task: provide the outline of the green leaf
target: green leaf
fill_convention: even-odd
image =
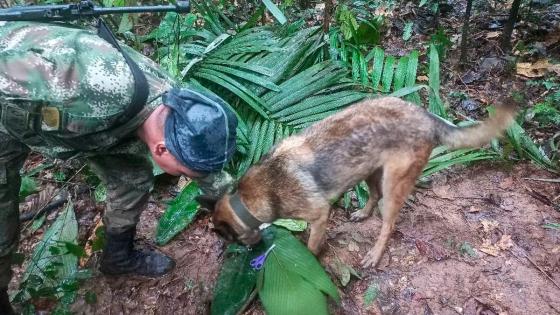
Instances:
[[[356,196],[358,200],[358,207],[360,208],[364,208],[366,204],[369,197],[369,192],[367,186],[365,182],[361,182],[357,185],[356,185],[354,189],[356,193]]]
[[[408,62],[408,57],[405,56],[400,58],[397,67],[394,78],[393,89],[395,91],[400,89],[404,87],[405,83],[405,78],[407,70]]]
[[[231,244],[226,251],[226,257],[215,285],[213,300],[211,307],[211,315],[234,315],[238,313],[250,297],[255,287],[257,279],[257,272],[250,265],[251,260],[258,255],[258,250],[249,251],[247,247],[242,246],[235,244]]]
[[[38,191],[37,185],[35,181],[32,177],[25,175],[26,176],[22,176],[19,195],[20,201],[22,201],[28,196]]]
[[[517,152],[519,156],[523,158],[527,157],[533,161],[536,164],[550,171],[554,172],[558,172],[558,166],[550,160],[550,159],[542,149],[536,145],[534,141],[518,123],[514,121],[509,127],[506,131],[507,136],[509,141]]]
[[[86,302],[86,303],[91,305],[96,304],[97,300],[97,296],[95,292],[89,291],[87,293],[86,291],[84,298]]]
[[[406,22],[403,29],[403,33],[402,37],[404,41],[408,41],[412,36],[413,30],[414,22],[409,21],[407,22]]]
[[[367,63],[364,56],[360,53],[359,57],[360,63],[360,71],[361,83],[365,86],[369,85],[368,84],[368,74]]]
[[[103,226],[99,226],[95,231],[95,238],[92,243],[92,251],[96,252],[97,251],[102,250],[105,246],[105,230]]]
[[[429,161],[423,170],[422,177],[425,177],[454,165],[468,163],[481,160],[495,159],[499,157],[497,153],[479,149],[463,149],[447,152],[444,147],[438,147],[433,150]]]
[[[372,76],[372,87],[376,90],[377,90],[382,77],[385,52],[378,46],[374,48],[374,52]]]
[[[295,272],[280,259],[278,259],[273,250],[266,261],[264,272],[264,279],[263,288],[260,290],[259,295],[267,314],[272,315],[283,315],[287,314],[298,315],[305,315],[312,314],[317,315],[328,314],[326,297],[309,282],[305,281]]]
[[[372,282],[368,287],[364,295],[364,306],[368,306],[372,304],[377,298],[379,294],[380,290],[378,283]]]
[[[66,207],[51,226],[45,233],[42,239],[35,248],[24,273],[22,281],[26,280],[32,276],[37,276],[43,279],[45,286],[54,286],[58,285],[57,279],[64,279],[74,274],[77,270],[77,257],[71,254],[60,254],[60,251],[52,251],[51,248],[56,248],[61,243],[69,242],[73,243],[77,242],[78,227],[72,204],[69,202]],[[51,269],[50,276],[45,271]]]
[[[45,213],[38,218],[34,220],[30,228],[30,232],[32,233],[36,232],[39,228],[41,228],[45,221],[46,217]]]
[[[394,70],[395,57],[390,55],[386,57],[385,63],[383,68],[382,83],[382,92],[387,93],[390,91],[393,78]]]
[[[105,202],[107,198],[107,191],[106,186],[102,183],[100,183],[96,188],[94,192],[94,197],[96,202],[98,203]]]
[[[280,9],[270,0],[262,0],[262,1],[266,7],[276,19],[279,23],[283,25],[288,21]]]
[[[418,86],[404,87],[386,96],[401,97],[402,97],[415,93],[422,88],[429,89],[429,87],[425,85],[416,85]]]
[[[118,33],[122,34],[132,30],[133,26],[133,22],[132,22],[130,17],[129,14],[125,13],[121,16],[121,19],[117,32]]]
[[[405,87],[413,87],[416,83],[416,77],[417,73],[418,61],[419,54],[417,50],[413,50],[409,55],[409,59],[406,76],[405,83]],[[414,93],[406,98],[408,100],[420,106],[421,102],[418,93]]]
[[[361,70],[360,59],[361,55],[359,51],[357,49],[353,49],[352,54],[352,77],[353,81],[359,81],[359,80],[361,76]]]
[[[153,170],[153,172],[152,170],[154,176],[158,176],[165,173],[161,168],[153,159],[151,155],[152,154],[149,154],[149,158],[152,164]]]
[[[276,225],[283,227],[291,231],[294,231],[299,232],[304,231],[307,227],[307,222],[303,220],[287,219],[278,219],[272,223]]]
[[[429,104],[428,109],[430,112],[443,118],[447,118],[447,114],[442,100],[441,99],[439,94],[440,90],[440,74],[439,57],[437,49],[435,45],[431,44],[430,46],[429,59],[429,84],[430,88],[429,99]]]
[[[340,299],[337,289],[316,258],[304,245],[287,230],[279,228],[274,229],[276,235],[274,239],[275,249],[271,252],[277,261],[285,268],[297,274],[311,284],[317,289],[325,293],[338,302]],[[273,260],[270,256],[266,263]],[[265,286],[267,281],[265,272]],[[264,267],[266,272],[267,265]],[[269,227],[271,230],[274,226]]]
[[[76,244],[69,242],[64,242],[64,245],[68,253],[69,253],[79,258],[82,257],[87,257],[87,255],[83,247],[80,246]]]
[[[54,177],[56,181],[61,182],[62,182],[66,179],[66,175],[65,173],[61,171],[58,171],[54,173],[53,176]]]
[[[183,188],[180,194],[172,201],[159,221],[156,232],[156,241],[158,245],[163,245],[170,241],[175,236],[190,224],[198,212],[199,205],[194,198],[200,194],[200,190],[197,184],[193,181]]]
[[[541,226],[544,228],[547,229],[553,229],[560,230],[560,223],[548,223]]]

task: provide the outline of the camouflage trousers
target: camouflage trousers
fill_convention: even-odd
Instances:
[[[107,187],[107,205],[103,221],[107,230],[116,233],[129,229],[137,224],[142,211],[146,206],[153,183],[152,165],[146,154],[107,154],[88,157],[89,165],[101,179]],[[19,191],[21,182],[20,171],[30,149],[20,142],[7,134],[0,131],[0,288],[7,286],[12,276],[10,265],[11,254],[16,250],[19,239],[20,226],[19,217]]]

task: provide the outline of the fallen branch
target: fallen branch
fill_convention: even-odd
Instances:
[[[59,194],[57,195],[48,204],[44,206],[37,211],[30,211],[22,214],[19,218],[20,222],[24,222],[29,221],[44,214],[47,214],[53,210],[54,210],[58,208],[68,201],[68,195],[67,193],[65,194]],[[55,198],[58,196],[60,196],[59,198]]]
[[[560,178],[556,179],[540,178],[532,178],[526,177],[522,179],[529,180],[538,181],[547,182],[556,183],[560,183]]]
[[[518,246],[517,245],[514,247],[522,249],[518,252],[521,252],[526,259],[551,282],[559,289],[560,289],[560,285],[553,279],[538,265],[525,253],[525,251]],[[507,250],[515,257],[520,260],[521,260],[512,250],[512,249]]]

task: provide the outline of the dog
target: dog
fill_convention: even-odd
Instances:
[[[292,136],[281,141],[239,180],[236,191],[224,195],[215,205],[213,213],[214,229],[228,241],[237,240],[247,245],[254,245],[260,241],[259,225],[269,223],[279,218],[303,219],[311,225],[307,246],[317,256],[324,241],[331,204],[337,201],[341,195],[364,179],[371,193],[365,207],[351,215],[351,220],[358,221],[370,217],[380,198],[384,198],[381,208],[383,222],[379,236],[374,246],[362,260],[362,267],[376,266],[381,258],[393,231],[398,212],[413,189],[417,179],[427,163],[433,148],[439,145],[445,145],[451,149],[482,146],[501,134],[514,119],[516,111],[515,105],[497,106],[495,114],[482,123],[467,127],[456,127],[418,106],[394,97],[374,98],[356,103]]]

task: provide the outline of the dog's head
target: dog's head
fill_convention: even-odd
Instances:
[[[227,241],[239,241],[244,244],[250,246],[259,243],[261,239],[260,231],[258,227],[251,227],[245,222],[243,222],[235,212],[230,202],[231,194],[226,194],[216,203],[213,214],[213,218],[214,230]]]

